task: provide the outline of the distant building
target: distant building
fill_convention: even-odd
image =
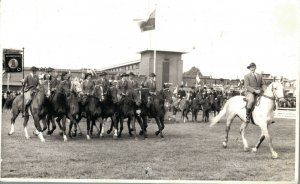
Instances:
[[[157,89],[161,89],[164,83],[180,84],[182,80],[183,66],[183,62],[181,56],[186,52],[168,51],[156,50],[156,60],[155,71],[156,77]],[[120,64],[116,65],[110,67],[102,68],[102,70],[106,71],[119,73],[126,72],[126,73],[131,72],[135,73],[137,75],[143,75],[147,76],[154,71],[154,50],[145,50],[138,53],[142,54],[141,55],[141,59]]]

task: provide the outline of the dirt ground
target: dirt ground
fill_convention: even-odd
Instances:
[[[2,155],[1,178],[41,178],[80,179],[118,179],[169,180],[210,180],[273,181],[294,181],[295,177],[295,120],[277,119],[275,124],[270,125],[270,133],[273,139],[274,148],[280,156],[277,160],[272,159],[267,142],[263,142],[257,153],[244,152],[241,138],[239,134],[240,120],[236,119],[232,126],[229,138],[228,148],[224,149],[222,145],[225,135],[225,121],[221,122],[212,128],[209,128],[208,123],[198,122],[192,122],[182,123],[168,121],[164,130],[165,138],[156,137],[154,133],[157,128],[156,123],[150,123],[148,128],[149,138],[144,141],[141,136],[136,140],[128,135],[127,125],[124,128],[123,137],[117,140],[113,140],[111,135],[105,134],[104,138],[93,137],[90,141],[86,140],[85,122],[80,123],[84,136],[77,136],[64,142],[57,129],[52,136],[45,136],[46,142],[42,143],[32,133],[34,129],[32,119],[30,119],[28,131],[31,137],[29,141],[25,139],[21,117],[18,118],[15,127],[15,133],[9,136],[11,114],[2,112]],[[245,132],[250,147],[253,147],[258,140],[260,133],[259,127],[250,124]],[[106,131],[109,125],[105,125]]]

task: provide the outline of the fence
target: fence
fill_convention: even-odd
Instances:
[[[278,108],[274,113],[274,118],[278,118],[291,119],[296,119],[297,114],[296,113],[296,108]]]

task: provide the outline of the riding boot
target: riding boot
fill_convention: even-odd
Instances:
[[[250,123],[251,112],[251,108],[246,108],[246,123]]]

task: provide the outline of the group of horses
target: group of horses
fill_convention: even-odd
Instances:
[[[205,121],[208,121],[209,112],[212,110],[217,113],[211,122],[210,127],[218,123],[225,114],[226,116],[226,135],[223,144],[224,148],[227,147],[229,131],[234,118],[238,117],[243,121],[240,130],[245,151],[250,150],[245,135],[245,130],[248,124],[246,121],[246,113],[245,109],[246,103],[244,96],[234,96],[229,99],[223,98],[222,94],[214,95],[204,95],[200,91],[194,99],[189,98],[189,93],[185,98],[181,100],[179,106],[174,105],[174,97],[173,92],[168,89],[163,89],[152,95],[147,88],[142,88],[131,90],[125,95],[121,95],[114,86],[109,87],[106,93],[100,93],[100,95],[91,95],[87,96],[86,103],[82,104],[80,98],[80,86],[73,81],[71,91],[56,90],[53,95],[48,96],[46,91],[41,87],[30,93],[32,100],[29,108],[34,121],[35,129],[34,134],[38,136],[43,143],[45,140],[42,133],[48,129],[47,134],[52,134],[56,127],[56,122],[62,131],[64,141],[67,141],[66,126],[66,119],[70,120],[68,136],[76,136],[77,128],[82,117],[84,115],[87,121],[87,139],[90,139],[93,131],[93,127],[98,120],[101,123],[98,132],[99,137],[103,134],[103,120],[111,118],[111,126],[107,133],[109,134],[113,131],[113,138],[121,137],[123,129],[123,122],[127,117],[128,130],[130,135],[137,137],[135,123],[136,119],[141,128],[139,134],[146,138],[147,136],[148,118],[154,118],[159,129],[154,133],[163,137],[164,121],[165,114],[168,110],[172,110],[176,114],[180,110],[182,113],[182,117],[187,119],[187,113],[192,112],[192,120],[197,120],[197,115],[199,110],[203,111]],[[273,112],[275,103],[284,101],[283,86],[280,82],[274,81],[267,88],[258,98],[251,116],[251,121],[261,128],[261,136],[252,151],[255,153],[265,138],[267,140],[272,154],[272,158],[278,158],[278,154],[274,151],[271,138],[268,131],[269,125],[273,123]],[[14,123],[20,112],[24,112],[24,108],[23,95],[19,95],[13,100],[12,107],[11,129],[9,135],[14,134]],[[24,116],[24,127],[25,137],[29,138],[27,127],[29,116]],[[40,124],[41,120],[43,123],[43,129]],[[74,132],[71,131],[74,125]]]
[[[180,100],[179,105],[173,105],[171,106],[171,110],[173,113],[173,118],[179,110],[180,112],[181,110],[181,115],[183,122],[189,121],[188,117],[188,113],[190,113],[191,111],[192,117],[192,122],[196,121],[197,123],[197,117],[200,110],[202,110],[203,113],[202,122],[209,122],[209,116],[212,111],[215,117],[217,113],[219,113],[221,109],[226,101],[226,97],[224,95],[221,91],[217,91],[213,93],[206,93],[202,91],[204,90],[197,90],[194,98],[191,98],[191,93],[187,93],[187,96]],[[173,96],[173,102],[175,99],[174,98]]]
[[[123,125],[124,119],[127,119],[129,134],[137,137],[135,124],[136,119],[141,128],[140,135],[147,139],[147,128],[148,118],[154,118],[159,129],[154,134],[164,137],[163,133],[164,125],[164,118],[167,108],[171,102],[172,93],[168,90],[157,91],[155,95],[149,93],[149,89],[145,88],[135,89],[129,90],[127,94],[120,94],[115,86],[110,86],[104,94],[100,86],[95,86],[95,93],[92,95],[87,95],[84,104],[82,101],[80,84],[72,81],[71,89],[65,92],[63,88],[57,89],[50,96],[41,84],[30,93],[32,101],[29,106],[30,113],[34,121],[35,129],[34,134],[38,136],[43,143],[44,141],[43,132],[47,130],[47,134],[51,135],[56,128],[56,123],[62,131],[63,140],[67,142],[67,136],[66,119],[70,120],[68,136],[72,137],[77,135],[77,128],[81,131],[79,125],[80,120],[84,117],[87,123],[87,139],[90,139],[93,132],[93,126],[97,127],[99,136],[103,136],[103,128],[104,120],[111,119],[111,128],[106,132],[109,134],[113,131],[113,138],[121,137],[123,129]],[[14,133],[14,128],[15,120],[21,112],[24,114],[24,109],[23,94],[18,96],[13,100],[11,110],[12,114],[10,135]],[[25,114],[24,119],[24,127],[25,137],[29,138],[27,127],[29,116]],[[100,122],[99,130],[95,122]],[[40,126],[42,121],[43,127]]]

